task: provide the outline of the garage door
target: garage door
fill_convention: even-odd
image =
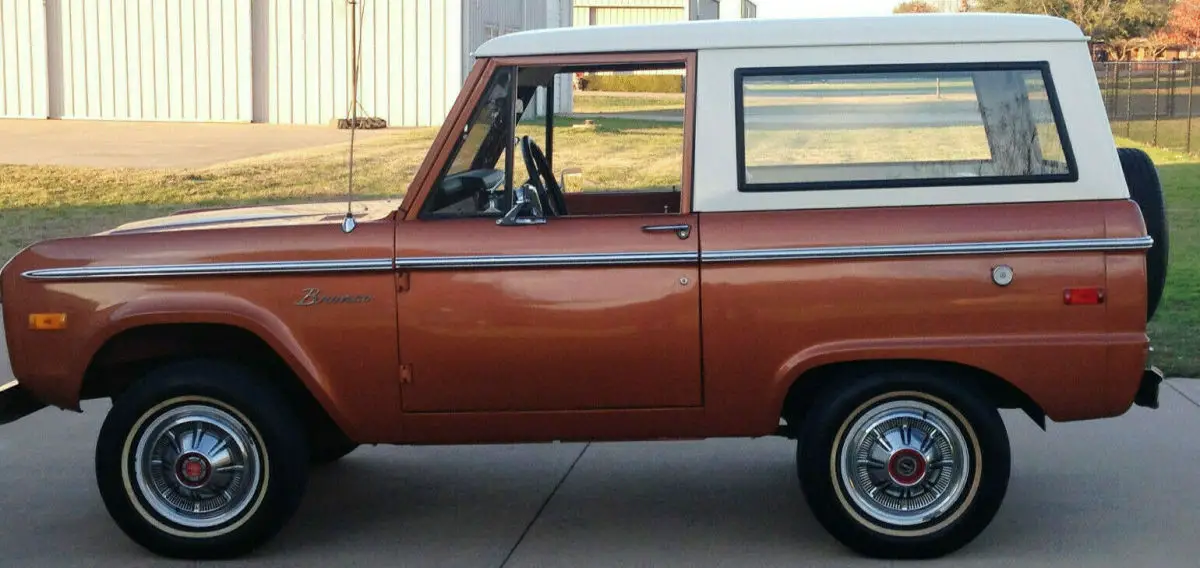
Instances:
[[[251,121],[252,100],[250,0],[61,0],[59,19],[62,40],[52,44],[51,59],[62,58],[61,84],[53,84],[52,98],[62,103],[54,112],[64,118],[175,121]]]
[[[0,118],[46,118],[48,114],[46,39],[45,10],[43,0],[0,0]]]

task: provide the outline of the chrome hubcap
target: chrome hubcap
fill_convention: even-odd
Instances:
[[[142,496],[154,511],[169,521],[188,528],[200,529],[218,526],[235,518],[247,508],[257,492],[262,478],[260,450],[246,426],[232,415],[220,409],[205,405],[187,405],[170,409],[148,425],[137,441],[134,463],[134,478]]]
[[[970,467],[969,445],[958,426],[942,411],[924,402],[906,400],[887,403],[871,409],[847,428],[839,459],[841,480],[854,504],[876,521],[898,526],[913,526],[933,520],[945,513],[955,504],[964,492]]]

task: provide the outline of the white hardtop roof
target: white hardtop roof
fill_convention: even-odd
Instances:
[[[941,14],[902,14],[866,17],[708,20],[627,26],[600,26],[553,28],[511,33],[491,39],[480,46],[474,54],[480,57],[607,52],[670,51],[746,48],[908,44],[1087,41],[1086,37],[1077,25],[1066,19],[1039,15],[987,13],[945,13]]]

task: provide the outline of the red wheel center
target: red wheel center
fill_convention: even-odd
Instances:
[[[202,455],[195,453],[188,453],[181,456],[177,461],[175,466],[175,470],[178,480],[184,485],[190,487],[200,487],[206,483],[210,475],[211,467],[207,459]]]
[[[901,449],[892,454],[887,465],[888,473],[894,483],[903,486],[910,486],[915,485],[923,479],[927,470],[927,463],[923,455],[914,449]]]

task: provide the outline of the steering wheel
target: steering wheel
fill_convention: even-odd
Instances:
[[[521,147],[525,164],[529,174],[529,182],[533,184],[540,195],[545,197],[548,202],[548,210],[552,216],[559,216],[568,214],[564,196],[560,186],[550,170],[546,157],[538,145],[528,136],[524,136],[521,141]]]

